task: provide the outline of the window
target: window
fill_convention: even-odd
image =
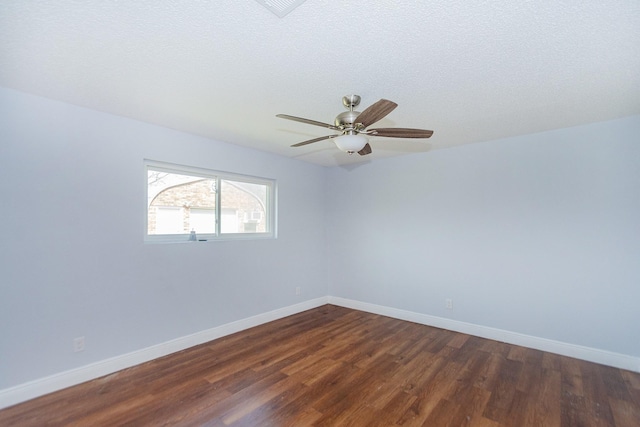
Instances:
[[[172,242],[193,240],[192,231],[198,241],[232,238],[256,238],[275,237],[275,182],[269,179],[253,177],[152,161],[145,161],[147,198],[146,203],[146,242]]]

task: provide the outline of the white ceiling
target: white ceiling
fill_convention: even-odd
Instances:
[[[450,0],[416,1],[308,0],[281,19],[254,0],[181,1],[177,0],[68,0],[64,1],[6,0],[0,2],[0,86],[11,88],[216,139],[328,166],[340,165],[611,119],[640,113],[640,2],[636,0],[536,1],[486,0],[482,1]],[[340,99],[349,93],[362,96],[360,111],[381,98],[393,100],[400,106],[374,127],[415,127],[435,130],[434,137],[424,140],[372,138],[373,155],[363,156],[342,154],[329,139],[296,149],[289,145],[334,132],[322,128],[276,118],[275,114],[283,113],[329,123],[344,109]]]

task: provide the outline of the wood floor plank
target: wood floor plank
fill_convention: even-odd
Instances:
[[[515,395],[519,376],[522,369],[523,363],[519,361],[508,359],[503,359],[497,374],[497,380],[491,390],[491,396],[484,413],[484,417],[488,418],[501,423],[508,421],[508,413]]]
[[[633,373],[629,371],[621,370],[621,373],[623,377],[629,388],[636,390],[640,390],[640,376]]]
[[[468,426],[484,424],[483,420],[488,420],[482,416],[487,403],[490,398],[491,393],[488,391],[471,385],[464,394],[465,395],[455,396],[456,400],[461,406],[460,412],[464,417],[463,423],[460,425]]]
[[[585,392],[585,403],[589,419],[594,425],[598,426],[615,425],[615,423],[611,409],[604,382],[600,373],[601,365],[587,363],[583,363],[581,366],[583,385]]]
[[[467,417],[461,412],[461,405],[450,401],[446,399],[440,399],[423,424],[424,427],[437,426],[441,426],[445,427],[452,426],[459,426],[463,424]]]
[[[562,425],[562,402],[560,397],[561,387],[561,376],[559,371],[553,370],[543,369],[541,376],[527,392],[526,402],[521,411],[510,411],[508,422],[522,425],[540,425],[553,427]]]
[[[480,357],[471,359],[474,359],[469,364],[464,366],[456,380],[455,385],[451,388],[450,393],[445,397],[449,400],[465,405],[469,410],[474,411],[477,409],[473,403],[475,394],[481,394],[490,398],[491,392],[480,393],[481,389],[473,385],[481,370],[481,366],[485,363],[489,356],[487,353],[477,352]],[[483,402],[483,408],[485,407],[487,402]]]
[[[459,364],[440,359],[441,363],[435,362],[433,367],[438,370],[433,371],[427,376],[428,380],[423,382],[418,383],[411,393],[416,395],[417,399],[407,410],[398,421],[397,424],[416,425],[422,425],[426,420],[442,398],[450,394],[451,390],[455,387],[455,381],[461,368]]]
[[[610,398],[610,405],[615,421],[616,426],[621,427],[636,427],[640,426],[640,408],[629,401],[621,400],[614,398]]]
[[[150,426],[212,426],[216,427],[267,426],[477,426],[481,427],[576,426],[640,427],[640,374],[591,363],[540,351],[331,305],[327,305],[246,330],[0,411],[0,426],[94,426],[111,425]]]
[[[368,413],[366,417],[356,418],[353,419],[352,425],[357,426],[357,425],[388,426],[393,425],[416,400],[418,396],[402,391],[398,391],[382,408],[380,411],[372,411]]]

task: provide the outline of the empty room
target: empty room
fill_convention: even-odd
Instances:
[[[0,7],[0,426],[145,426],[634,426],[640,425],[640,10],[636,1],[536,2],[390,1],[336,0],[112,1],[7,0]]]

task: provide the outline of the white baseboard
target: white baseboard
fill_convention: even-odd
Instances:
[[[94,379],[179,351],[256,326],[327,304],[331,304],[445,329],[576,358],[636,372],[640,372],[640,358],[606,351],[517,333],[394,308],[337,297],[330,296],[315,299],[236,321],[133,352],[94,363],[15,386],[0,391],[0,409],[10,406],[59,390]]]
[[[329,304],[345,307],[435,327],[463,333],[507,343],[540,350],[552,353],[610,366],[640,373],[640,358],[593,348],[536,337],[484,326],[434,316],[383,306],[337,297],[329,296]]]
[[[226,336],[243,330],[327,304],[329,297],[321,297],[226,324],[126,354],[101,361],[8,388],[0,391],[0,409],[10,406],[59,390],[110,374],[154,359]]]

